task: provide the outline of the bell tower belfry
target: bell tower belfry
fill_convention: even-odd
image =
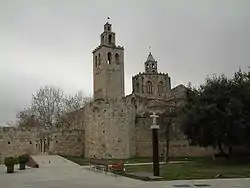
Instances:
[[[102,98],[103,99],[119,99],[125,96],[124,87],[124,48],[116,45],[115,34],[112,30],[112,25],[107,22],[104,26],[104,30],[100,37],[101,37],[100,41],[100,45],[93,51],[93,76],[94,88],[93,86],[94,92],[94,99]]]
[[[147,59],[145,63],[145,72],[151,74],[156,74],[157,72],[157,62],[153,57],[152,53],[150,51]]]
[[[146,62],[144,63],[145,69],[145,71],[134,76],[133,76],[132,80],[133,92],[134,93],[145,96],[146,97],[166,99],[167,96],[171,89],[171,83],[169,75],[164,73],[158,73],[158,63],[154,58],[151,52],[149,52]]]

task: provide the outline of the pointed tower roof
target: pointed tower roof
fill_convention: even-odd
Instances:
[[[150,51],[147,59],[145,63],[145,72],[148,73],[152,74],[157,73],[157,62],[154,58],[151,52]]]
[[[151,52],[150,51],[147,59],[146,62],[155,62],[155,60]]]

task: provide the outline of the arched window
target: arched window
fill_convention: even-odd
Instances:
[[[101,62],[100,52],[98,55],[98,66],[100,66]]]
[[[120,58],[118,53],[116,53],[115,56],[115,60],[116,64],[118,64],[119,66],[120,62]]]
[[[107,57],[108,55],[108,59],[107,63],[110,64],[111,64],[112,60],[112,56],[111,52],[108,52]]]
[[[110,31],[110,26],[108,26],[108,31]]]
[[[104,43],[104,36],[102,36],[101,39],[101,43]]]
[[[113,43],[112,42],[112,35],[110,33],[108,37],[109,44]]]
[[[96,55],[95,57],[95,61],[94,59],[95,63],[95,66],[97,69],[98,65],[98,60]]]
[[[152,82],[151,81],[147,81],[146,86],[147,92],[148,94],[152,94]]]
[[[159,94],[163,93],[163,82],[161,80],[158,85],[158,92]]]
[[[139,93],[140,91],[139,83],[136,83],[136,93]]]

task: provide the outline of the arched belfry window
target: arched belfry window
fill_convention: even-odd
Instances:
[[[110,33],[108,37],[109,44],[113,43],[112,42],[112,35]]]
[[[110,64],[111,64],[112,60],[112,56],[111,52],[108,52],[107,57],[108,55],[108,59],[107,63]]]
[[[116,64],[120,64],[120,58],[118,53],[116,53],[115,56],[115,60]]]
[[[136,93],[139,93],[140,91],[139,83],[136,83]]]
[[[104,43],[104,36],[102,36],[101,39],[101,43]]]
[[[98,59],[96,55],[95,57],[95,61],[94,59],[95,63],[95,67],[98,67]]]
[[[159,94],[163,93],[163,82],[161,80],[158,85],[158,92]]]
[[[146,86],[147,92],[148,94],[152,94],[152,82],[151,81],[147,81]]]
[[[100,52],[98,55],[98,66],[100,66],[101,62]]]

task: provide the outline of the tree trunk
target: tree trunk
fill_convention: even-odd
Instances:
[[[167,124],[166,137],[166,147],[165,162],[168,163],[169,161],[169,155],[170,151],[169,153],[170,145],[170,141],[169,134],[170,130],[169,132],[171,122]]]
[[[170,141],[169,143],[169,138],[167,138],[167,144],[166,157],[166,161],[164,162],[168,163],[169,161],[169,147]]]
[[[232,145],[230,144],[227,146],[229,147],[228,152],[228,158],[232,155],[233,151]]]
[[[220,154],[218,155],[221,155],[227,159],[229,158],[229,154],[225,153],[225,152],[222,147],[222,145],[219,141],[218,145],[219,151],[220,149]]]
[[[220,142],[218,143],[218,147],[219,149],[221,154],[225,154],[225,153]]]

